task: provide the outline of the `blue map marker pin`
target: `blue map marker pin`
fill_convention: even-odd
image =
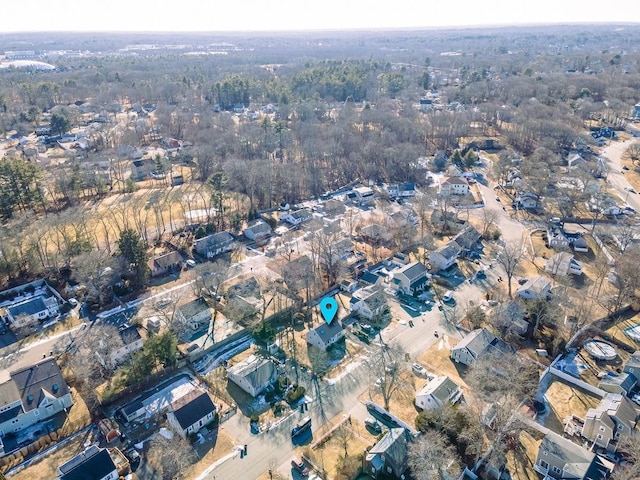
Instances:
[[[337,313],[338,309],[338,304],[336,300],[332,297],[326,297],[321,300],[320,305],[320,310],[322,315],[326,322],[330,325]]]

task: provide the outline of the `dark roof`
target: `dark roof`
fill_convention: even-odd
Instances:
[[[155,257],[153,259],[154,264],[161,268],[165,268],[173,265],[181,263],[183,259],[182,255],[177,251],[173,251],[166,254]]]
[[[215,412],[216,408],[206,391],[200,390],[194,390],[182,397],[171,404],[171,408],[180,426],[185,430],[211,412]]]
[[[360,280],[364,282],[372,285],[376,283],[380,278],[378,275],[367,270],[362,273]]]
[[[30,315],[47,310],[47,308],[44,303],[42,296],[36,296],[38,297],[33,297],[26,301],[22,303],[16,304],[9,307],[8,308],[9,311],[14,318],[20,315]]]
[[[144,406],[141,401],[136,401],[126,405],[121,410],[127,415],[134,413],[144,407]]]
[[[99,480],[105,477],[110,473],[117,469],[111,457],[106,449],[99,450],[95,449],[88,449],[75,457],[60,468],[66,470],[65,466],[70,469],[65,473],[60,476],[60,480]]]
[[[402,274],[411,282],[412,282],[419,278],[424,276],[427,272],[427,268],[423,264],[419,262],[415,262],[405,266],[399,270],[398,270],[397,274]]]
[[[23,406],[25,411],[29,411],[37,407],[45,396],[52,398],[60,398],[69,393],[69,389],[56,362],[52,357],[36,364],[11,373],[11,377],[22,398]]]
[[[222,231],[217,233],[204,237],[195,241],[195,248],[198,250],[204,249],[205,250],[213,249],[227,244],[233,241],[233,237],[228,231]]]
[[[125,346],[134,343],[142,338],[136,326],[130,326],[126,328],[119,331],[120,336]]]
[[[480,233],[472,226],[468,226],[456,235],[453,240],[463,249],[470,249],[478,242],[481,237]]]
[[[334,320],[331,324],[321,323],[320,325],[313,329],[316,333],[325,343],[337,334],[343,330],[343,326],[338,320]]]
[[[406,462],[407,450],[407,446],[405,430],[402,428],[392,428],[387,433],[369,452],[369,454],[380,454],[385,455],[398,467],[402,466]]]

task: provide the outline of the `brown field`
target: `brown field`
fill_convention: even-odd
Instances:
[[[539,475],[532,469],[536,459],[541,439],[535,439],[532,435],[525,431],[521,431],[519,435],[517,444],[515,450],[509,451],[506,456],[507,460],[507,469],[510,475],[513,480],[539,480]]]
[[[214,445],[210,448],[199,458],[198,462],[185,471],[184,478],[196,478],[208,467],[213,463],[231,452],[234,447],[234,438],[226,431],[224,427],[218,428],[218,433]]]
[[[588,409],[598,407],[600,399],[584,392],[583,391],[559,381],[553,381],[547,390],[546,395],[551,411],[546,419],[545,426],[559,433],[563,431],[564,427],[563,420],[570,415],[575,415],[579,417],[584,417]]]

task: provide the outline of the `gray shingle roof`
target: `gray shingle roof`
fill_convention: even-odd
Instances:
[[[33,297],[26,301],[22,303],[12,305],[8,309],[12,316],[15,318],[21,315],[32,315],[41,311],[48,310],[44,303],[42,296],[36,296],[38,297]]]
[[[11,373],[11,377],[17,389],[21,396],[25,411],[29,411],[37,407],[45,396],[53,398],[60,398],[69,393],[69,389],[54,358],[49,358],[36,364]]]
[[[60,476],[60,480],[100,480],[117,469],[108,451],[105,449],[100,450],[96,448],[90,448],[79,454],[66,464],[60,467],[61,470],[67,471]]]

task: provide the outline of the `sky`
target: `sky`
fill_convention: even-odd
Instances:
[[[11,0],[0,8],[0,33],[20,32],[73,31],[93,32],[114,31],[196,31],[217,32],[240,31],[276,31],[419,28],[458,26],[544,24],[561,23],[640,23],[640,0],[617,0],[613,2],[597,0],[343,0],[178,0]]]

